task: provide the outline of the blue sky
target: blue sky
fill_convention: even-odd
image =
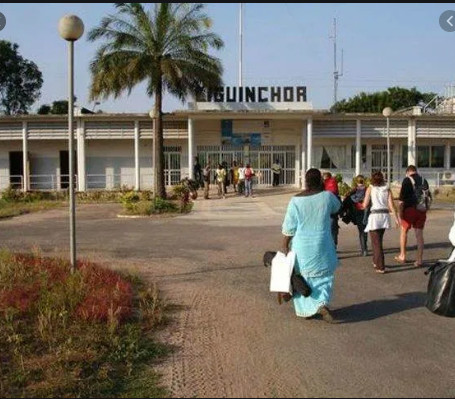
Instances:
[[[345,52],[344,75],[339,82],[339,99],[363,91],[374,91],[397,85],[441,92],[447,84],[455,82],[455,33],[447,33],[439,27],[439,16],[444,10],[455,9],[455,4],[338,4],[244,3],[244,65],[245,85],[307,85],[308,98],[316,108],[329,108],[332,102],[333,92],[332,86],[333,58],[332,42],[328,39],[334,16],[338,21],[338,44]],[[23,56],[36,62],[44,76],[42,95],[36,106],[66,97],[66,43],[58,36],[57,24],[60,17],[68,13],[75,13],[83,19],[87,31],[96,25],[104,15],[114,12],[112,4],[85,4],[73,3],[51,4],[12,4],[0,3],[0,10],[6,17],[7,25],[0,33],[0,38],[17,42]],[[232,85],[237,83],[238,57],[238,4],[207,4],[207,11],[214,21],[213,29],[225,40],[225,48],[218,53],[225,67],[225,84]],[[93,104],[87,103],[90,78],[88,67],[97,47],[97,43],[89,43],[85,36],[76,43],[75,90],[79,103],[90,108]],[[139,85],[129,97],[125,95],[121,99],[103,101],[99,107],[106,112],[146,112],[153,106],[153,100],[148,98],[143,87]],[[183,104],[168,96],[165,100],[166,111],[184,108]]]

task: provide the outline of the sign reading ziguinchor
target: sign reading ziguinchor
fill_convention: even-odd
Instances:
[[[290,103],[307,102],[307,91],[305,86],[286,86],[282,87],[278,86],[262,86],[254,87],[246,86],[238,87],[226,86],[214,91],[201,93],[201,95],[197,97],[197,102],[239,103]]]

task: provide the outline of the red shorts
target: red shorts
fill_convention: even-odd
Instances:
[[[404,210],[403,216],[401,220],[401,226],[407,231],[412,228],[419,229],[423,229],[425,225],[426,219],[426,212],[420,211],[413,207],[409,207]]]

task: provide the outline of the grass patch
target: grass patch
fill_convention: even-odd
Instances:
[[[159,385],[158,378],[152,369],[152,361],[168,352],[165,347],[154,342],[151,335],[163,318],[164,307],[160,300],[158,290],[145,284],[136,278],[126,278],[115,272],[87,262],[80,262],[76,274],[70,274],[67,262],[56,259],[43,258],[38,255],[18,255],[3,251],[0,256],[0,397],[165,397],[166,393]]]
[[[8,218],[25,214],[41,211],[53,209],[65,205],[65,203],[60,201],[47,201],[25,202],[11,202],[0,200],[0,219],[4,218]]]

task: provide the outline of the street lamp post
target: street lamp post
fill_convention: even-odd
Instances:
[[[68,139],[69,163],[69,200],[70,232],[70,258],[71,272],[74,273],[76,266],[76,230],[74,181],[74,133],[73,129],[74,97],[74,42],[78,40],[82,35],[84,31],[84,25],[81,19],[74,15],[66,15],[60,19],[58,26],[59,33],[62,38],[68,42],[68,86],[69,90],[68,107],[68,123],[69,135]]]
[[[386,126],[387,148],[387,179],[388,185],[390,188],[391,184],[391,166],[390,145],[390,121],[389,119],[393,111],[390,107],[387,107],[383,109],[383,116],[386,117]]]

